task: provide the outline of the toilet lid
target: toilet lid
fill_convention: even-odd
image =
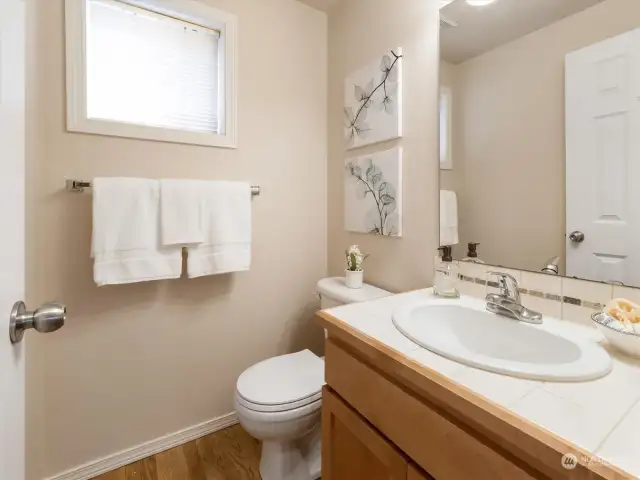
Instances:
[[[339,303],[347,304],[370,301],[390,296],[392,293],[368,284],[363,284],[362,288],[356,289],[346,287],[344,277],[334,277],[320,280],[317,284],[317,291],[321,296],[330,298]]]
[[[249,368],[237,379],[237,393],[244,400],[256,406],[274,407],[296,403],[298,405],[306,404],[320,398],[322,386],[324,385],[324,361],[308,350],[296,353],[272,358],[261,362]]]

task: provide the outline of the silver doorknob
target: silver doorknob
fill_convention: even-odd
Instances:
[[[581,243],[585,240],[585,236],[583,232],[578,231],[574,231],[569,235],[569,239],[573,242],[577,243]]]
[[[19,343],[22,339],[25,331],[32,328],[41,333],[47,333],[55,331],[59,329],[64,325],[66,318],[66,306],[59,303],[47,303],[33,312],[27,311],[25,303],[21,301],[14,304],[10,317],[10,339],[12,343]]]

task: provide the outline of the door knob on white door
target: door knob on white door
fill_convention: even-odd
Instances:
[[[577,243],[581,243],[585,240],[585,236],[583,232],[577,231],[573,231],[569,236],[569,238],[572,242]]]
[[[27,311],[25,303],[21,301],[14,304],[10,317],[10,339],[12,343],[19,343],[22,339],[25,331],[32,328],[41,333],[47,333],[55,331],[59,329],[64,325],[66,318],[66,306],[59,303],[47,303],[35,311]]]

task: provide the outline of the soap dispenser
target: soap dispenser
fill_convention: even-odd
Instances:
[[[452,246],[443,246],[438,249],[441,253],[441,258],[438,262],[435,268],[434,283],[434,295],[445,298],[459,298],[460,294],[457,287],[459,279],[459,264],[453,261],[452,254]]]
[[[461,260],[463,261],[480,264],[486,263],[479,258],[478,259],[477,247],[481,243],[472,242],[468,242],[468,249],[467,256]]]

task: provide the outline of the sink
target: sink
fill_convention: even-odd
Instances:
[[[436,300],[407,306],[394,311],[393,323],[400,332],[415,343],[435,353],[463,364],[501,374],[544,381],[569,382],[593,380],[605,376],[611,371],[612,363],[610,356],[599,344],[578,336],[572,336],[551,325],[554,319],[545,319],[544,325],[531,325],[491,313],[481,309],[482,303],[462,300]]]

